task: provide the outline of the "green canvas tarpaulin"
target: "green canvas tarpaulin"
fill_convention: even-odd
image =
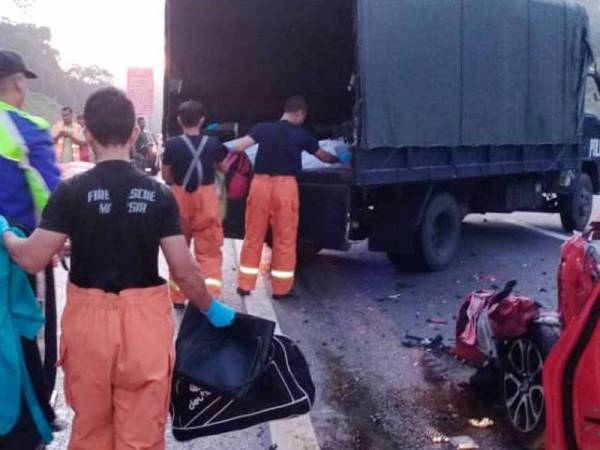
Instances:
[[[551,144],[575,143],[582,126],[586,74],[593,58],[587,44],[588,20],[585,10],[576,3],[562,0],[357,0],[357,49],[360,87],[361,146],[365,148]]]

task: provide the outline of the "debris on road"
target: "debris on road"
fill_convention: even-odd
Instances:
[[[479,445],[469,436],[457,436],[451,438],[450,441],[451,444],[454,445],[457,450],[474,450],[479,449]]]
[[[372,423],[377,424],[381,423],[383,419],[383,418],[380,413],[376,413],[369,416]]]
[[[450,441],[450,438],[437,430],[431,427],[430,427],[425,430],[425,436],[430,439],[433,443],[445,443]]]
[[[425,338],[409,334],[405,334],[405,338],[402,342],[402,346],[409,348],[415,348],[438,349],[447,349],[443,342],[443,336],[438,334],[435,338],[431,339],[429,338]]]
[[[448,324],[448,321],[445,319],[438,317],[431,317],[433,318],[428,318],[426,321],[429,323],[433,324],[444,325]]]
[[[472,276],[477,281],[485,281],[493,283],[495,283],[500,277],[494,274],[484,273],[478,273]]]
[[[493,426],[494,425],[494,421],[487,417],[485,417],[480,420],[476,419],[469,419],[469,421],[468,421],[470,425],[476,428],[489,428]]]
[[[385,297],[380,298],[376,299],[376,302],[382,303],[388,300],[399,300],[402,296],[402,294],[398,293],[394,294],[392,294]]]

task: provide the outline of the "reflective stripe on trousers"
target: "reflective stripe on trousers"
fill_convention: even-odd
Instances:
[[[238,285],[242,290],[251,291],[255,288],[265,237],[270,226],[272,230],[273,239],[271,268],[273,268],[271,281],[274,294],[283,295],[288,293],[293,287],[296,258],[296,244],[299,215],[299,204],[298,185],[294,176],[284,176],[254,175],[247,203],[246,216],[246,233],[241,253],[240,268],[238,279]]]

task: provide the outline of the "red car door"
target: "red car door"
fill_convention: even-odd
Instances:
[[[589,296],[582,310],[569,324],[563,335],[550,354],[545,364],[544,373],[544,387],[547,413],[546,450],[585,450],[600,449],[600,284],[597,284]]]

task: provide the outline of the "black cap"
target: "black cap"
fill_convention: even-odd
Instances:
[[[21,56],[15,52],[7,50],[0,50],[0,76],[5,75],[3,76],[11,75],[17,73],[23,73],[27,78],[32,79],[37,78],[37,75],[31,71],[27,69],[25,65]]]

